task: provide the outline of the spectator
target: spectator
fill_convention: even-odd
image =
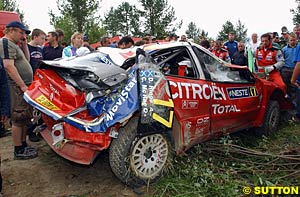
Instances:
[[[29,55],[27,43],[26,34],[30,33],[22,23],[15,21],[7,24],[4,31],[5,35],[0,41],[0,55],[3,60],[3,64],[6,71],[8,75],[10,98],[10,109],[12,128],[11,127],[14,146],[14,159],[30,159],[36,157],[38,154],[36,149],[27,146],[26,140],[26,136],[27,126],[30,125],[32,116],[32,109],[23,98],[22,95],[27,89],[33,79],[33,74],[32,69],[29,63]],[[26,59],[27,54],[28,58]]]
[[[0,137],[3,137],[7,135],[9,131],[5,130],[5,126],[4,126],[7,121],[7,119],[9,115],[9,92],[7,78],[6,72],[3,66],[3,62],[1,56],[0,59]]]
[[[286,27],[285,26],[281,28],[282,34],[281,32],[280,43],[281,48],[282,48],[288,44],[289,33]]]
[[[203,40],[200,42],[200,46],[201,46],[209,50],[210,48],[210,42],[207,40]]]
[[[181,37],[180,41],[182,42],[186,42],[187,40],[187,39],[186,35],[181,35]]]
[[[169,41],[172,42],[177,42],[178,38],[178,37],[175,33],[171,33],[169,36]]]
[[[58,28],[54,31],[57,33],[58,37],[58,44],[61,45],[62,45],[62,41],[64,36],[64,31],[61,29]]]
[[[149,38],[150,37],[144,37],[142,40],[144,44],[148,44],[152,43]],[[139,42],[138,44],[140,44]],[[136,44],[135,43],[135,45],[136,45]]]
[[[256,55],[258,70],[258,72],[262,73],[266,73],[267,76],[266,76],[268,80],[273,82],[278,85],[284,94],[286,93],[286,88],[285,84],[282,79],[279,71],[282,67],[284,64],[284,59],[282,53],[280,49],[273,46],[272,44],[272,40],[270,34],[266,33],[261,36],[261,45],[256,51]]]
[[[235,41],[235,34],[234,32],[230,32],[228,35],[228,41],[225,42],[224,45],[228,51],[231,61],[232,61],[233,54],[238,51],[238,43],[239,42]]]
[[[141,40],[144,40],[144,44],[148,44],[153,43],[152,37],[153,38],[150,34],[146,34],[144,38]]]
[[[9,93],[8,87],[7,78],[6,74],[1,57],[0,58],[0,122],[3,127],[3,131],[1,128],[0,133],[0,137],[2,137],[6,136],[8,132],[4,129],[4,125],[7,121],[9,114],[9,96],[6,96],[10,94]],[[1,197],[2,188],[2,184],[1,165],[1,154],[0,157],[0,195]]]
[[[296,88],[296,116],[299,120],[300,118],[300,46],[298,43],[297,45],[295,55],[295,57],[294,62],[296,63],[291,80],[291,84],[295,86]]]
[[[297,25],[293,28],[293,32],[296,36],[298,44],[300,41],[300,26],[298,25]]]
[[[248,48],[250,47],[254,57],[255,55],[256,49],[258,48],[260,44],[258,40],[258,35],[257,33],[253,33],[251,36],[251,40],[249,44],[248,42],[247,48]]]
[[[61,43],[61,46],[64,48],[68,46],[68,43],[64,41]]]
[[[101,47],[109,47],[109,46],[111,43],[109,37],[105,36],[106,37],[102,37],[100,40],[100,43]]]
[[[122,37],[120,41],[118,43],[118,48],[124,49],[129,48],[131,48],[134,44],[134,42],[131,37],[127,36],[123,36],[125,37]]]
[[[293,71],[295,67],[295,61],[294,63],[296,48],[297,44],[296,40],[296,36],[294,33],[290,33],[292,34],[289,37],[289,41],[288,45],[282,48],[282,51],[285,61],[284,65],[281,70],[281,75],[284,82],[287,88],[287,94],[291,99],[291,100],[295,101],[296,94],[295,89],[291,87],[291,82],[290,82],[292,77]]]
[[[44,61],[45,60],[53,60],[59,58],[63,57],[62,56],[63,47],[59,45],[58,40],[58,34],[56,32],[52,31],[53,32],[48,32],[47,39],[49,43],[49,46],[44,46],[43,49],[42,53]]]
[[[95,50],[95,49],[92,48],[89,43],[89,38],[87,34],[86,33],[83,37],[83,46],[89,49],[90,51],[91,52]]]
[[[222,42],[219,40],[217,40],[214,45],[214,47],[212,51],[213,54],[223,60],[229,63],[231,63],[231,60],[227,50],[223,47],[222,46]]]
[[[143,39],[144,40],[139,40],[135,42],[134,46],[143,46],[145,44],[145,40]]]
[[[248,63],[248,59],[245,56],[245,46],[244,42],[240,41],[238,44],[238,50],[233,56],[232,63],[238,65],[244,66],[246,65],[247,67]]]
[[[273,46],[275,46],[277,48],[281,48],[280,43],[279,34],[277,32],[273,32],[272,35],[272,39],[273,37],[272,41],[273,43],[272,42]]]
[[[62,58],[70,57],[78,55],[80,56],[86,53],[89,49],[85,47],[83,47],[83,35],[81,33],[77,32],[75,32],[71,37],[71,45],[67,47],[64,48],[62,54]],[[83,49],[80,49],[81,47]],[[79,48],[80,50],[78,51]],[[88,50],[85,50],[86,49]]]
[[[41,45],[42,47],[45,41],[46,35],[46,33],[45,32],[39,29],[34,29],[32,32],[31,36],[31,40],[28,44],[28,46],[30,57],[30,64],[32,68],[34,74],[37,68],[40,61],[43,60],[42,50]],[[28,128],[27,133],[30,141],[35,142],[41,141],[40,140],[40,139],[33,131],[36,126],[36,125],[31,124]]]
[[[34,29],[32,32],[31,36],[31,40],[28,44],[28,46],[30,57],[30,63],[34,74],[37,68],[38,64],[43,58],[42,50],[41,45],[42,47],[44,43],[46,38],[46,33],[43,31],[39,29]]]

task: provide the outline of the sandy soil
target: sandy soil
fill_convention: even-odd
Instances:
[[[14,160],[13,155],[12,136],[7,136],[0,138],[0,150],[2,162],[1,170],[3,178],[3,197],[13,197],[18,196],[27,197],[39,197],[43,196],[52,197],[73,197],[77,196],[84,197],[95,196],[106,197],[123,196],[134,197],[139,195],[130,188],[121,183],[113,174],[110,169],[107,152],[103,152],[93,166],[84,166],[72,163],[62,158],[52,151],[44,140],[36,143],[28,142],[32,146],[38,148],[39,152],[39,156],[37,158],[28,160]],[[141,188],[139,191],[145,192],[145,189]],[[139,196],[148,195],[146,193]]]

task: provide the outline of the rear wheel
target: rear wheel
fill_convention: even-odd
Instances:
[[[280,120],[280,109],[278,101],[270,100],[266,109],[263,125],[260,127],[255,129],[255,134],[261,136],[263,135],[268,136],[274,132],[278,130],[278,128]]]
[[[155,181],[162,176],[163,172],[170,166],[171,162],[171,146],[169,138],[167,135],[159,133],[157,134],[152,134],[144,136],[137,136],[137,119],[133,119],[123,128],[119,129],[119,135],[117,139],[113,140],[109,152],[109,159],[111,168],[115,175],[123,182],[128,185],[132,187],[140,186],[144,184],[151,183]]]

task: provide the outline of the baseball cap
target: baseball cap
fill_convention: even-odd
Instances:
[[[6,28],[15,27],[25,31],[26,34],[30,34],[32,32],[26,28],[21,22],[17,21],[13,21],[9,23],[6,25]]]
[[[89,38],[87,34],[84,34],[83,37],[83,41],[89,41]]]

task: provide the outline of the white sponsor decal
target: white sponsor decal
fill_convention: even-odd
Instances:
[[[212,104],[213,110],[213,114],[220,114],[234,112],[240,112],[240,108],[239,110],[236,105],[226,105],[222,106],[219,104]]]
[[[198,109],[198,101],[196,100],[183,100],[182,103],[182,109]]]
[[[208,123],[210,118],[211,117],[205,117],[197,119],[197,125],[196,123],[197,126]]]
[[[113,120],[115,114],[118,110],[119,106],[121,106],[128,97],[130,90],[135,86],[137,82],[135,78],[133,78],[125,87],[121,92],[122,93],[118,96],[117,101],[114,106],[112,106],[106,115],[107,122]]]
[[[51,91],[59,96],[60,96],[60,94],[59,90],[58,90],[50,83],[49,82],[49,86],[51,90]]]
[[[170,85],[174,87],[176,91],[172,94],[172,98],[175,99],[177,98],[182,99],[182,98],[187,99],[203,99],[207,100],[211,99],[218,100],[226,100],[226,96],[224,92],[224,89],[217,86],[211,86],[207,84],[203,84],[203,85],[191,83],[169,81]],[[185,91],[182,90],[184,89]]]

